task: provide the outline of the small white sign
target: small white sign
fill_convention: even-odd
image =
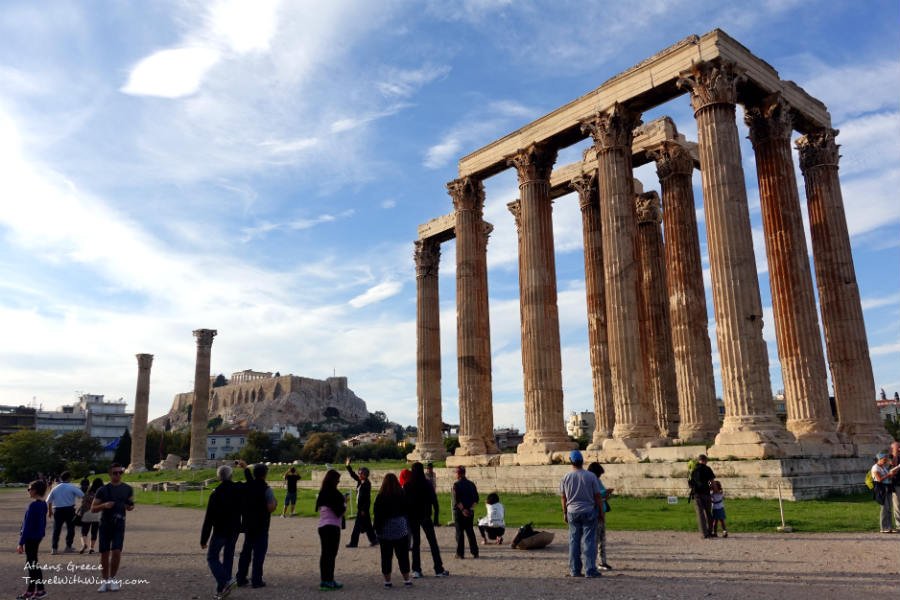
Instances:
[[[673,505],[678,504],[678,497],[676,496],[668,496],[667,498],[667,502],[669,505]]]

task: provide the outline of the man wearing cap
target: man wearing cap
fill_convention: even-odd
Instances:
[[[346,460],[346,468],[351,478],[357,482],[357,512],[355,522],[347,548],[356,548],[361,533],[365,533],[371,546],[375,546],[378,542],[372,523],[370,511],[371,499],[371,483],[369,479],[369,469],[365,467],[360,467],[358,475],[351,466],[351,460],[349,456]]]
[[[691,497],[694,501],[699,530],[704,539],[715,537],[711,530],[712,506],[710,484],[715,478],[714,472],[707,465],[708,457],[704,454],[699,454],[697,461],[698,465],[690,472],[689,484],[691,492]]]
[[[569,529],[569,576],[582,577],[582,567],[584,567],[584,577],[593,578],[602,576],[596,567],[596,533],[599,511],[602,507],[602,491],[597,477],[583,468],[584,460],[580,451],[574,449],[568,456],[573,469],[564,476],[560,483],[561,506]]]
[[[452,487],[453,512],[457,545],[456,558],[463,559],[465,550],[464,535],[468,538],[470,551],[473,558],[478,558],[479,554],[476,536],[474,532],[474,508],[479,500],[477,489],[474,483],[466,478],[466,470],[464,466],[457,466],[456,471],[457,480]]]

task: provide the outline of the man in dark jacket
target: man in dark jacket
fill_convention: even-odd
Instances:
[[[218,487],[210,494],[202,527],[200,540],[201,548],[207,549],[207,562],[217,584],[215,599],[221,599],[228,595],[236,582],[231,578],[235,548],[241,525],[242,491],[241,486],[232,481],[232,468],[228,466],[220,466],[217,471]]]
[[[244,532],[244,540],[238,563],[236,578],[236,586],[242,587],[248,584],[247,576],[252,562],[252,570],[249,582],[253,588],[260,588],[266,585],[262,578],[263,574],[263,565],[267,551],[271,513],[275,511],[277,504],[273,491],[266,482],[268,467],[262,463],[254,465],[252,470],[244,468],[245,476],[247,481],[244,487],[242,521],[242,528]]]
[[[711,499],[710,482],[714,480],[715,476],[711,468],[707,466],[707,456],[702,454],[698,456],[698,465],[690,472],[689,484],[691,491],[691,496],[694,500],[699,530],[704,538],[714,537],[711,531]]]
[[[470,551],[473,558],[478,558],[479,552],[477,541],[474,531],[474,510],[479,498],[475,484],[466,478],[466,470],[464,466],[457,466],[456,471],[457,480],[452,487],[453,514],[456,532],[456,558],[463,559],[465,547],[464,538],[468,538]]]
[[[444,569],[434,530],[434,523],[439,522],[439,504],[435,491],[427,477],[421,462],[416,462],[411,467],[411,476],[409,481],[403,486],[410,506],[410,510],[408,518],[410,532],[412,536],[412,575],[413,579],[422,577],[421,558],[421,531],[424,531],[425,537],[428,542],[432,556],[435,575],[439,577],[445,577],[449,575],[448,571]]]
[[[348,456],[346,460],[346,468],[351,478],[357,482],[357,512],[355,522],[347,548],[357,548],[361,531],[365,533],[371,546],[375,546],[378,542],[372,523],[370,510],[371,498],[371,483],[369,479],[369,469],[365,467],[360,468],[357,476],[351,465],[351,460]]]

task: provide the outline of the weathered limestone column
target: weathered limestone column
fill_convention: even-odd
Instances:
[[[614,438],[604,442],[603,449],[608,456],[631,460],[639,458],[633,449],[660,443],[651,400],[646,391],[640,344],[640,331],[638,319],[638,278],[635,260],[635,236],[636,232],[631,154],[634,127],[640,124],[639,116],[617,103],[608,111],[599,113],[582,123],[582,130],[591,134],[597,154],[600,214],[603,225],[602,236],[609,357],[615,412]]]
[[[137,354],[138,373],[135,397],[135,405],[132,426],[132,440],[130,464],[127,469],[128,473],[146,472],[145,461],[146,435],[147,431],[149,396],[150,374],[153,358],[152,354]]]
[[[594,400],[595,426],[589,450],[602,450],[604,441],[611,438],[615,420],[609,362],[609,352],[607,336],[606,307],[602,239],[602,229],[596,171],[582,175],[572,180],[571,185],[578,193],[583,226],[584,252],[588,331]]]
[[[680,420],[677,438],[687,442],[712,441],[719,429],[710,341],[708,333],[707,309],[692,181],[693,159],[683,145],[673,142],[664,142],[652,155],[655,161],[662,191],[663,220],[665,235],[665,257],[672,339],[678,395]]]
[[[557,150],[542,145],[534,144],[509,157],[508,163],[517,169],[520,194],[520,300],[522,324],[522,356],[524,379],[526,430],[523,443],[517,449],[518,459],[521,464],[550,462],[550,453],[560,451],[567,451],[575,446],[565,433],[561,369],[561,357],[552,217],[552,205],[549,179]]]
[[[484,190],[482,182],[471,178],[464,178],[451,181],[447,186],[454,203],[456,220],[457,318],[457,341],[460,429],[459,437],[460,447],[455,453],[455,457],[492,455],[498,453],[493,435],[490,337],[488,301],[486,247],[487,236],[483,219]]]
[[[207,438],[208,410],[210,387],[211,346],[218,331],[207,329],[198,329],[193,332],[197,345],[193,399],[191,417],[191,433],[190,456],[187,464],[188,468],[197,469],[206,467],[207,461]]]
[[[717,336],[726,414],[722,428],[708,454],[713,457],[772,458],[796,455],[800,448],[775,415],[768,365],[767,349],[762,334],[762,311],[738,133],[735,120],[736,86],[740,77],[731,63],[717,61],[697,64],[683,75],[678,84],[689,88],[697,122],[708,246],[710,260]]]
[[[750,137],[755,153],[777,343],[785,390],[787,429],[799,440],[804,455],[848,456],[854,449],[837,435],[829,403],[825,366],[799,197],[791,152],[790,140],[793,127],[790,108],[777,94],[745,109],[745,121],[750,129]]]
[[[416,269],[417,297],[417,401],[418,405],[417,426],[418,430],[416,448],[407,458],[412,461],[443,460],[447,455],[443,444],[442,429],[440,319],[438,270],[440,261],[440,243],[431,238],[416,240],[414,257]]]
[[[839,130],[827,129],[806,134],[797,140],[801,169],[804,174],[816,276],[828,357],[838,414],[838,431],[847,434],[856,446],[858,455],[869,455],[887,446],[891,441],[884,429],[875,404],[875,386],[851,249],[838,173],[839,147],[834,140]]]
[[[641,327],[641,342],[646,388],[654,406],[660,437],[677,438],[679,422],[678,400],[667,291],[659,195],[654,191],[634,195],[637,227],[636,245],[639,273],[639,320]]]

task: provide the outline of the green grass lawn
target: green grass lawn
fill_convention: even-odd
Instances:
[[[878,507],[867,494],[784,503],[786,523],[799,532],[864,532],[877,530]],[[681,497],[676,505],[668,505],[666,498],[638,498],[614,496],[611,501],[612,510],[607,516],[608,530],[646,530],[697,531],[693,506]],[[513,528],[530,521],[537,528],[564,528],[559,497],[549,494],[501,494],[501,500],[505,505],[507,526]],[[739,499],[727,499],[726,504],[729,532],[775,532],[775,528],[781,524],[777,500]],[[197,508],[205,507],[210,490],[175,492],[136,492],[137,504],[156,504]],[[313,516],[316,491],[300,489],[298,493],[297,515],[309,517]],[[447,524],[451,519],[449,494],[439,494],[442,524]],[[279,515],[283,504],[284,489],[275,489]],[[477,516],[484,515],[484,504],[476,509]],[[350,487],[342,480],[341,490],[350,491]]]

